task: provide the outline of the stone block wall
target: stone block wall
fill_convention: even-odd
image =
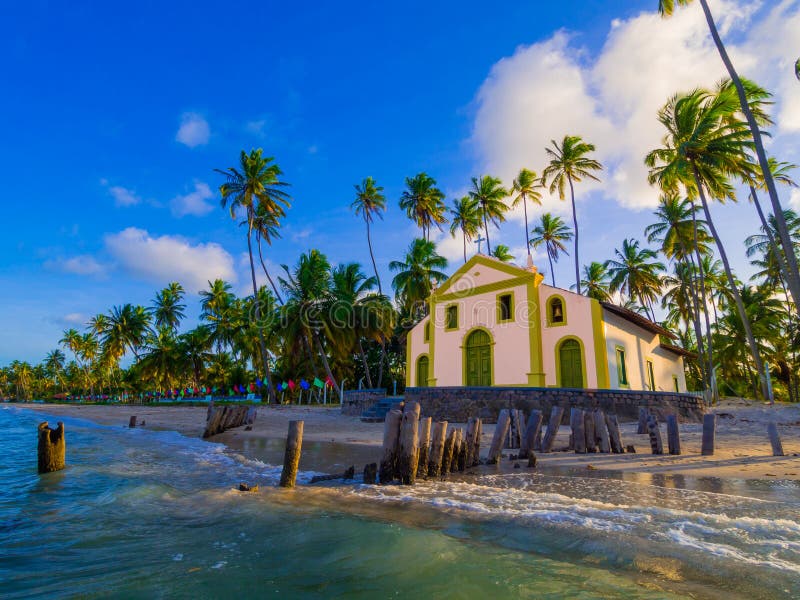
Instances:
[[[386,390],[382,388],[378,389],[363,389],[345,390],[341,410],[342,414],[350,416],[359,416],[366,410],[375,404],[380,400],[386,397]]]
[[[479,417],[488,423],[496,422],[499,411],[504,408],[522,409],[526,414],[533,409],[541,410],[547,420],[553,406],[559,405],[566,408],[564,418],[566,423],[569,417],[569,408],[578,407],[585,409],[599,408],[608,413],[616,414],[620,421],[637,420],[639,407],[644,406],[662,422],[668,414],[676,414],[683,422],[700,422],[705,411],[702,398],[689,394],[641,391],[518,387],[441,387],[419,388],[415,387],[405,389],[405,401],[419,401],[423,416],[431,416],[435,420],[447,420],[453,422],[466,422],[469,417]]]

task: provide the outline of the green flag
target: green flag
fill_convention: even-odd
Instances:
[[[314,382],[313,380],[313,385],[318,388],[322,388],[324,387],[324,383],[320,379],[315,377]]]

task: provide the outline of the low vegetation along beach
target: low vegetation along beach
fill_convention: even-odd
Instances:
[[[15,3],[0,48],[8,63],[0,162],[7,170],[0,262],[0,598],[26,598],[700,598],[713,600],[800,598],[800,150],[800,0],[657,0],[485,3],[250,3],[238,11],[201,0],[190,10],[162,5]]]

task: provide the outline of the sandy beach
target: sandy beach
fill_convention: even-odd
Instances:
[[[622,445],[633,445],[637,452],[633,454],[579,454],[559,451],[538,456],[538,469],[573,473],[588,470],[606,470],[632,474],[671,475],[741,479],[779,479],[800,480],[800,405],[779,405],[774,406],[738,400],[724,402],[713,410],[717,415],[717,447],[714,456],[700,456],[702,426],[697,423],[681,423],[682,456],[651,455],[648,435],[636,435],[636,422],[621,423]],[[252,457],[271,462],[280,462],[289,421],[299,419],[305,421],[303,469],[335,473],[341,467],[353,464],[360,470],[365,463],[379,461],[383,429],[383,423],[363,423],[357,418],[340,415],[339,407],[264,406],[258,408],[258,417],[250,432],[241,427],[214,437],[211,441],[223,443]],[[148,429],[173,430],[189,437],[200,437],[205,427],[206,407],[106,405],[25,405],[31,409],[51,414],[82,418],[104,425],[126,426],[130,415],[136,415]],[[767,434],[767,424],[772,418],[777,422],[786,457],[773,457]],[[567,447],[569,428],[562,426],[554,446],[556,450]],[[495,426],[485,425],[481,447],[485,455]],[[503,461],[502,469],[513,468],[513,461]],[[662,434],[666,440],[665,428],[662,424]],[[516,452],[507,450],[506,455]]]

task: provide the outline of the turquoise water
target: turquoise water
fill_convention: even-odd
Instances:
[[[213,444],[170,433],[102,426],[67,418],[68,469],[41,477],[36,474],[36,425],[43,415],[0,406],[0,594],[1,598],[60,597],[201,598],[281,597],[586,598],[800,598],[800,488],[793,482],[717,484],[713,491],[678,489],[607,478],[584,478],[523,474],[488,474],[406,488],[395,486],[301,487],[291,492],[274,488],[280,469]],[[232,489],[241,481],[262,485],[260,494],[244,494]]]

